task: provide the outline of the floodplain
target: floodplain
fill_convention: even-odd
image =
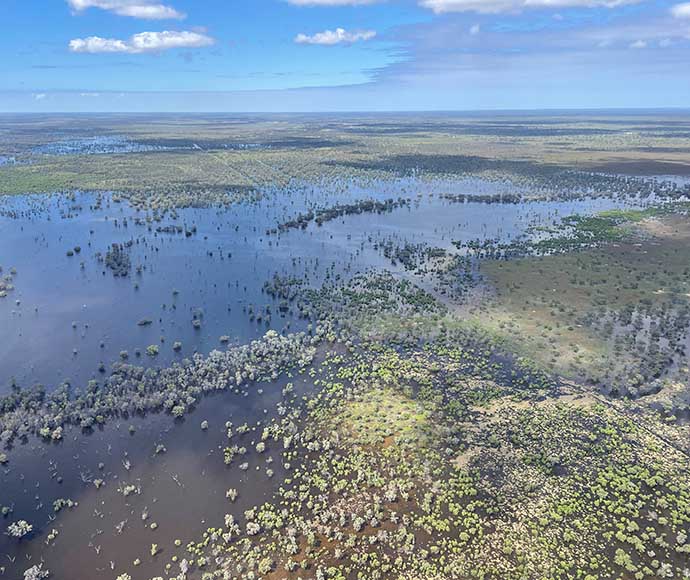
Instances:
[[[690,180],[690,117],[677,113],[563,113],[559,114],[204,115],[5,115],[0,134],[0,520],[0,577],[136,580],[181,579],[467,579],[633,579],[690,577]]]

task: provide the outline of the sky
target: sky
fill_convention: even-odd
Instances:
[[[0,112],[278,112],[539,109],[690,108],[690,2],[659,0],[3,0],[0,9]]]

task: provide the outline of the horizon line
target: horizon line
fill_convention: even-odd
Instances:
[[[463,113],[467,114],[490,113],[537,113],[544,112],[557,113],[600,112],[685,112],[690,113],[690,107],[665,107],[651,106],[649,107],[584,107],[512,108],[460,109],[388,109],[384,110],[368,109],[326,110],[291,110],[279,111],[263,110],[241,111],[225,110],[191,111],[186,110],[172,111],[111,110],[93,111],[72,111],[66,110],[44,111],[33,111],[29,110],[17,111],[0,111],[0,115],[96,115],[119,114],[142,115],[177,115],[181,114],[192,115],[274,115],[361,114],[387,114],[406,113],[429,114],[454,114]]]

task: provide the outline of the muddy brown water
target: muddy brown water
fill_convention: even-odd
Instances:
[[[289,381],[293,382],[297,399],[313,390],[313,384],[306,374],[292,378],[284,377],[273,383],[249,385],[246,394],[222,393],[204,398],[192,413],[179,421],[164,413],[141,417],[120,418],[89,434],[73,429],[66,430],[64,440],[57,445],[33,439],[11,451],[11,458],[0,476],[0,504],[13,506],[13,513],[0,521],[4,529],[10,522],[24,519],[34,526],[33,533],[22,541],[0,534],[0,566],[6,566],[5,578],[22,578],[23,571],[42,561],[55,579],[90,580],[94,578],[115,578],[125,571],[136,579],[179,574],[177,566],[167,575],[163,567],[176,553],[180,560],[188,556],[184,548],[189,541],[198,540],[208,527],[222,527],[225,514],[232,514],[241,522],[245,510],[270,498],[286,473],[281,461],[282,449],[269,439],[266,451],[260,454],[253,449],[261,437],[261,429],[277,417],[276,404],[283,400],[282,389]],[[247,454],[227,467],[224,463],[223,448],[231,443],[247,447]],[[225,422],[230,420],[235,428],[246,422],[251,426],[261,422],[259,429],[227,440]],[[58,498],[73,499],[79,506],[53,514],[53,503]],[[124,496],[121,490],[129,483],[142,491]],[[238,490],[238,498],[232,503],[225,495],[229,487]],[[159,553],[152,557],[149,552],[153,543],[159,544]],[[52,529],[59,533],[53,542],[46,543]],[[92,482],[99,478],[106,482],[99,490]],[[243,472],[238,466],[246,460],[250,468]],[[164,445],[167,451],[156,454],[156,445]],[[276,472],[271,479],[266,473],[267,467]],[[200,423],[205,420],[210,426],[203,431]],[[178,548],[173,544],[177,538],[183,544]],[[136,559],[142,560],[138,567],[133,564]]]

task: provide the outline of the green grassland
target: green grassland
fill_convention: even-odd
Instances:
[[[673,337],[683,344],[687,330],[682,325],[690,305],[690,263],[686,254],[690,221],[684,216],[648,217],[635,213],[624,227],[635,229],[623,236],[605,234],[606,242],[599,247],[575,252],[505,261],[488,261],[482,264],[482,271],[496,296],[472,314],[478,323],[492,332],[502,335],[554,371],[597,382],[637,384],[648,383],[664,375],[664,365],[674,349],[658,348],[661,337]],[[678,355],[680,367],[687,367],[687,358]]]
[[[525,175],[550,172],[557,168],[591,169],[637,174],[690,172],[687,157],[690,145],[686,127],[690,121],[680,117],[676,126],[657,125],[655,118],[634,117],[612,120],[607,117],[544,119],[538,117],[485,119],[454,117],[448,119],[408,116],[385,116],[372,127],[370,118],[337,119],[325,116],[273,117],[269,118],[201,116],[188,118],[104,115],[96,118],[5,116],[0,138],[0,153],[14,156],[22,163],[0,166],[0,194],[54,192],[74,189],[131,192],[227,189],[286,184],[291,179],[316,179],[355,176],[365,179],[423,167],[426,174],[437,177],[468,172],[498,178],[508,175],[517,183],[525,180]],[[166,150],[96,155],[58,155],[33,153],[37,146],[94,135],[121,136],[142,144],[170,148]]]

